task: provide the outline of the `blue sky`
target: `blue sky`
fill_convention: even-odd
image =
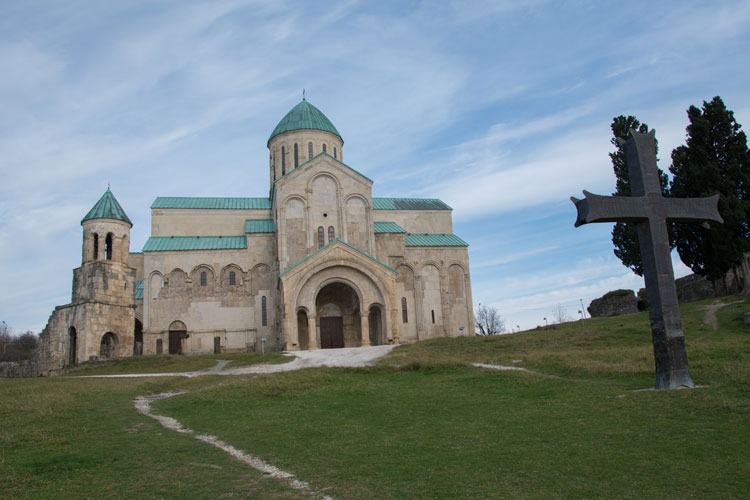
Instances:
[[[559,305],[575,318],[579,307],[613,288],[641,288],[644,282],[613,257],[609,223],[573,228],[575,210],[568,198],[585,190],[609,195],[616,184],[609,159],[611,117],[631,113],[657,130],[661,168],[668,169],[670,150],[684,142],[687,107],[720,95],[741,124],[749,124],[750,1],[578,2],[513,1],[369,2],[206,1],[40,2],[25,0],[0,3],[0,261],[0,318],[19,331],[42,329],[54,307],[70,301],[72,269],[80,265],[81,220],[109,184],[133,222],[131,250],[140,251],[150,232],[149,206],[156,196],[265,196],[268,192],[266,139],[276,124],[300,99],[303,86],[310,102],[325,112],[343,136],[346,163],[374,180],[374,196],[439,197],[454,208],[454,232],[469,242],[474,303],[496,305],[510,327],[531,328],[551,318]],[[674,255],[677,276],[689,272]]]

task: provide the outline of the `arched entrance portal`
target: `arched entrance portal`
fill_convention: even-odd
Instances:
[[[77,350],[77,331],[72,325],[69,329],[69,341],[68,364],[69,366],[73,366],[76,364],[77,358],[76,354]]]
[[[117,341],[117,337],[113,332],[108,332],[103,335],[101,340],[100,347],[100,356],[104,358],[111,358],[115,357],[116,353]]]
[[[352,287],[343,283],[336,282],[324,286],[318,293],[316,299],[316,314],[318,321],[321,348],[337,348],[357,346],[361,344],[361,332],[360,305],[358,295]]]
[[[168,350],[169,354],[183,354],[182,345],[182,340],[187,337],[187,329],[185,324],[180,321],[173,321],[169,327],[169,339]]]
[[[134,337],[133,356],[140,356],[143,352],[143,335],[142,331],[143,329],[141,321],[135,318],[134,333]]]
[[[384,344],[383,333],[382,309],[377,305],[373,305],[370,309],[368,317],[369,329],[369,339],[371,345],[380,345]]]
[[[308,324],[308,317],[306,311],[300,309],[297,314],[297,319],[298,339],[299,345],[301,350],[306,350],[310,348],[310,340]]]

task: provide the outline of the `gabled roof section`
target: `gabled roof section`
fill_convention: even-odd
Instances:
[[[142,252],[176,251],[211,250],[246,249],[247,245],[246,236],[182,236],[150,237],[147,241],[143,248]]]
[[[373,183],[372,179],[371,179],[348,165],[335,158],[326,152],[321,152],[316,155],[312,158],[306,161],[301,164],[296,168],[291,169],[284,175],[278,178],[274,182],[274,184],[285,178],[298,171],[311,162],[322,156],[329,158],[338,164],[343,166],[360,176]]]
[[[389,233],[406,233],[406,230],[397,224],[393,222],[374,222],[374,234]]]
[[[81,223],[82,223],[88,220],[101,219],[111,219],[120,220],[127,223],[132,227],[132,223],[108,187],[106,191],[82,220]]]
[[[439,199],[404,198],[379,198],[373,197],[373,210],[452,210],[452,208]]]
[[[137,300],[142,300],[143,298],[143,280],[136,280],[135,282],[134,295],[134,299]]]
[[[267,210],[271,210],[271,199],[263,197],[238,197],[234,198],[230,197],[157,197],[150,207],[152,209],[216,209]]]
[[[406,234],[405,245],[407,247],[441,247],[445,246],[468,247],[468,243],[463,240],[454,234]]]
[[[317,108],[304,99],[288,112],[275,128],[269,138],[267,144],[276,136],[289,131],[308,129],[325,131],[333,134],[341,138],[341,136],[337,130],[327,117]]]
[[[279,279],[286,274],[297,268],[305,262],[327,249],[338,242],[352,249],[366,257],[372,261],[398,274],[401,274],[394,269],[371,256],[365,252],[344,241],[337,238],[326,245],[301,260],[279,275]]]
[[[275,233],[275,225],[272,219],[265,220],[245,220],[245,234],[266,233]]]

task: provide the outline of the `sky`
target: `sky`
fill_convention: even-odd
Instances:
[[[81,220],[109,185],[132,222],[131,251],[140,251],[150,233],[150,205],[157,196],[268,196],[267,139],[277,122],[305,95],[342,133],[346,163],[374,180],[373,196],[440,198],[453,208],[454,232],[469,243],[473,302],[498,308],[509,330],[532,328],[554,319],[559,310],[576,319],[582,306],[612,289],[644,287],[643,282],[613,256],[610,223],[572,227],[577,213],[569,199],[584,190],[611,195],[616,183],[609,158],[612,117],[630,113],[657,131],[660,169],[668,170],[671,150],[684,143],[688,107],[720,95],[739,123],[750,127],[750,1],[573,2],[524,1],[343,1],[315,2],[272,0],[187,1],[2,1],[0,5],[0,277],[0,318],[17,331],[41,331],[55,306],[70,303],[72,269],[81,265]],[[691,272],[672,254],[677,277]]]

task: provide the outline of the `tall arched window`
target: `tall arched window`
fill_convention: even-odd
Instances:
[[[110,260],[112,259],[113,251],[113,237],[112,233],[108,233],[105,239],[105,260]]]
[[[313,155],[313,144],[314,143],[310,142],[308,144],[308,158],[311,159],[312,159]]]
[[[206,271],[202,271],[200,275],[200,285],[202,286],[206,286],[207,284],[207,275]]]
[[[327,150],[326,148],[326,144],[323,144],[322,146],[322,150],[325,154]]]
[[[337,156],[337,149],[338,148],[334,147],[334,158],[337,159],[338,159]]]
[[[299,158],[298,145],[296,142],[294,145],[294,168],[297,168],[299,165]]]
[[[267,303],[266,296],[262,296],[262,303],[261,305],[262,309],[261,314],[262,312],[262,326],[267,326]]]
[[[323,246],[325,245],[324,236],[324,229],[321,225],[318,229],[318,239],[319,249],[324,247]]]
[[[94,232],[93,239],[93,260],[97,260],[98,259],[99,239],[98,234]]]
[[[285,146],[282,146],[281,149],[281,158],[282,176],[286,175],[285,174]]]
[[[335,238],[335,231],[333,226],[329,226],[328,229],[328,242],[331,243]]]
[[[273,173],[274,181],[276,178],[276,151],[274,151],[273,154],[273,159],[272,163],[273,169]]]
[[[402,319],[403,323],[408,323],[408,322],[407,301],[405,297],[402,297],[401,301],[402,313]]]
[[[236,285],[236,275],[234,271],[230,271],[229,276],[229,284],[232,286]]]

